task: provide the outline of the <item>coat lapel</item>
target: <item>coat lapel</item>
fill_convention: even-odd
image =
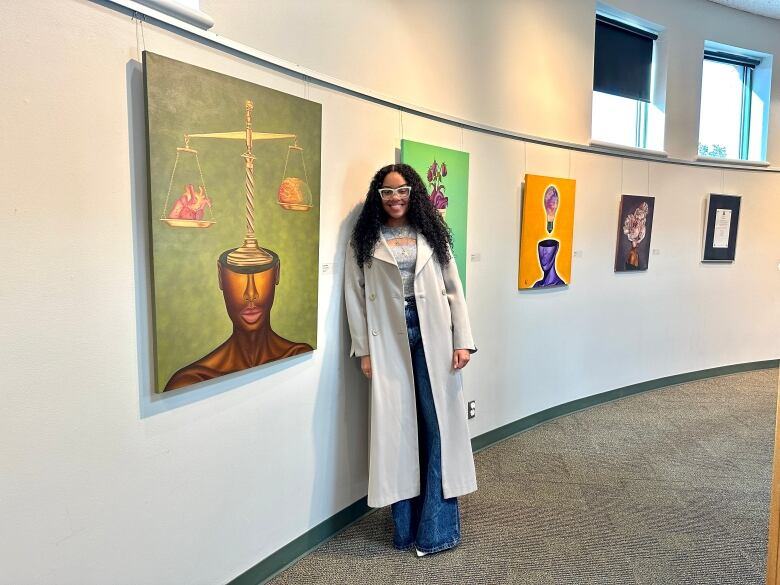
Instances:
[[[415,269],[415,278],[431,257],[433,255],[433,251],[424,236],[418,232],[417,237],[417,257]]]
[[[422,234],[417,233],[417,257],[415,269],[415,276],[419,273],[428,261],[433,256],[433,251],[427,241]],[[397,266],[397,263],[384,237],[380,237],[379,241],[375,247],[372,256],[383,261]]]
[[[373,257],[383,261],[397,266],[395,259],[384,237],[380,235],[380,238],[376,245],[372,254]]]

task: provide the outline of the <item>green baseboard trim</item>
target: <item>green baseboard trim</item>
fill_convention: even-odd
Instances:
[[[474,452],[480,451],[496,443],[539,424],[590,407],[635,394],[694,381],[726,375],[764,369],[777,368],[780,364],[780,360],[768,360],[723,366],[669,376],[631,385],[582,398],[547,409],[520,419],[478,436],[472,439],[472,448]]]
[[[780,360],[769,360],[718,367],[665,377],[620,388],[586,397],[553,407],[518,420],[478,436],[472,439],[472,448],[476,452],[481,450],[541,423],[593,406],[638,393],[693,381],[725,375],[780,367]],[[364,497],[319,524],[280,549],[228,583],[227,585],[261,585],[271,579],[290,565],[316,548],[372,511]]]
[[[365,496],[319,524],[280,549],[228,583],[227,585],[259,585],[268,581],[290,565],[316,548],[320,545],[372,511],[367,504],[367,498]]]

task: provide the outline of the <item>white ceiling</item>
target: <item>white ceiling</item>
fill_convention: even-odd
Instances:
[[[780,0],[711,0],[711,1],[733,8],[752,13],[776,19],[780,19]]]

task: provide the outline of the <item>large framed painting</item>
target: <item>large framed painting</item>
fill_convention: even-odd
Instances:
[[[654,205],[655,198],[650,196],[622,195],[620,203],[614,268],[615,272],[634,271],[647,271],[649,263],[650,246],[653,223]]]
[[[736,247],[741,201],[741,196],[718,194],[712,193],[709,197],[707,204],[707,212],[703,245],[702,262],[731,262],[735,260]]]
[[[150,53],[143,53],[147,111],[150,228],[152,265],[152,300],[156,392],[181,388],[313,350],[317,343],[317,311],[320,180],[321,104]]]
[[[451,230],[453,238],[453,252],[464,291],[466,290],[468,197],[469,153],[403,139],[401,143],[401,161],[413,167],[422,178],[428,189],[430,199]]]
[[[533,289],[570,285],[571,275],[576,180],[527,174],[525,178],[525,188],[523,198],[518,277],[518,289]]]

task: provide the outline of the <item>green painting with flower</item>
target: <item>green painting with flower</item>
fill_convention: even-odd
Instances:
[[[468,196],[469,153],[408,140],[401,140],[401,162],[408,164],[416,170],[427,185],[430,199],[451,230],[453,238],[453,250],[461,281],[465,292],[466,288]]]

